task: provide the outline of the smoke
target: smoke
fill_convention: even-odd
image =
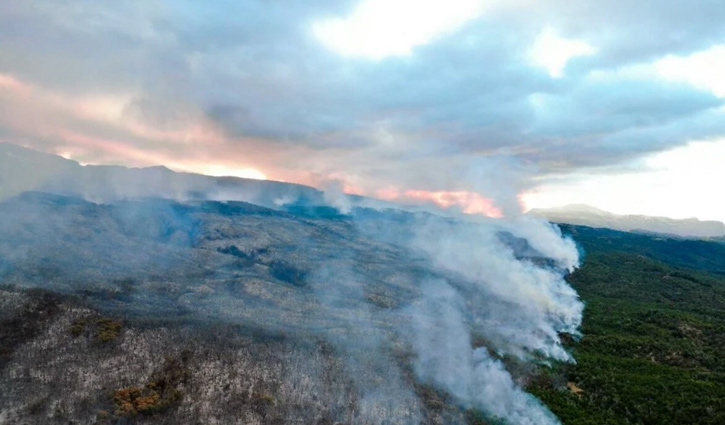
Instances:
[[[576,293],[563,278],[565,273],[573,270],[578,264],[578,254],[575,244],[562,236],[558,228],[546,222],[523,217],[496,220],[488,219],[471,220],[444,218],[428,214],[410,215],[407,222],[385,223],[377,219],[358,220],[363,231],[409,249],[414,256],[419,256],[438,274],[438,278],[421,279],[417,299],[403,312],[408,328],[400,328],[401,334],[408,336],[415,353],[414,367],[418,378],[450,393],[465,407],[478,409],[514,424],[546,425],[559,423],[549,410],[516,384],[502,362],[492,357],[510,355],[524,361],[544,362],[548,360],[573,361],[571,354],[561,345],[560,333],[577,334],[582,318],[583,306]]]
[[[339,210],[343,214],[350,214],[352,207],[352,203],[349,196],[344,193],[342,181],[336,180],[329,180],[323,185],[324,195],[324,199],[327,204]]]
[[[571,360],[570,356],[562,347],[558,336],[559,332],[576,333],[581,320],[582,306],[575,292],[563,279],[560,269],[574,268],[577,252],[572,244],[569,252],[565,252],[566,242],[555,244],[553,254],[542,252],[535,257],[518,257],[516,250],[502,241],[497,226],[477,225],[430,219],[416,226],[415,236],[411,243],[413,247],[427,255],[437,269],[451,273],[458,281],[459,290],[465,295],[475,319],[473,331],[480,333],[488,340],[494,341],[498,350],[526,360],[533,354],[539,354],[559,360]],[[542,223],[537,233],[529,221],[526,234],[542,248],[540,241],[552,237],[553,229],[547,224]]]
[[[518,388],[500,361],[491,358],[486,348],[472,348],[471,329],[464,314],[467,309],[462,295],[442,280],[424,284],[422,298],[415,303],[411,309],[413,345],[418,356],[415,366],[417,375],[423,380],[443,387],[468,408],[477,408],[497,417],[506,419],[509,423],[521,425],[545,425],[558,423],[555,417],[538,401]]]
[[[322,339],[332,346],[357,390],[355,417],[361,422],[420,423],[426,409],[411,379],[448,393],[462,409],[477,409],[515,425],[545,425],[559,423],[546,407],[523,389],[501,360],[508,357],[537,364],[575,360],[562,344],[560,333],[578,335],[584,305],[563,277],[579,265],[576,245],[549,222],[525,217],[495,219],[462,215],[445,217],[428,212],[410,212],[387,203],[346,196],[334,182],[323,193],[311,188],[272,182],[252,182],[176,174],[162,168],[139,170],[68,165],[59,158],[63,180],[50,175],[28,180],[31,187],[20,187],[24,172],[16,168],[0,186],[0,195],[34,189],[62,192],[61,188],[104,205],[62,196],[28,194],[0,202],[0,269],[6,282],[69,291],[82,290],[103,300],[98,302],[136,315],[169,313],[232,322],[268,331]],[[351,414],[340,401],[334,417],[348,422]],[[279,209],[269,209],[243,203],[203,201],[241,199]],[[345,215],[335,215],[329,209],[297,208],[322,205],[335,208]],[[174,198],[185,202],[138,199],[145,196]],[[12,155],[30,154],[16,149]]]
[[[313,289],[319,303],[310,316],[322,316],[320,320],[329,320],[329,315],[341,311],[355,312],[347,315],[336,314],[335,327],[325,332],[325,337],[342,359],[345,371],[351,377],[359,395],[359,419],[364,422],[380,416],[391,418],[390,423],[405,425],[415,425],[421,423],[420,402],[404,378],[397,361],[391,354],[391,344],[394,339],[395,330],[402,328],[398,313],[381,311],[366,301],[365,286],[360,275],[354,271],[355,265],[353,261],[342,263],[328,263],[319,268],[311,278]],[[348,251],[344,254],[354,254]]]

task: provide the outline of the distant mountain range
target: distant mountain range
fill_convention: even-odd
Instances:
[[[386,201],[354,195],[329,194],[312,187],[291,183],[230,177],[215,177],[198,174],[176,172],[162,166],[141,168],[101,165],[82,165],[75,161],[8,143],[0,143],[0,201],[28,191],[36,191],[68,196],[76,196],[94,202],[104,203],[141,198],[160,198],[184,201],[243,201],[270,208],[301,208],[324,205],[344,210],[354,207],[397,208],[416,210],[415,206],[403,206]],[[701,221],[694,218],[681,220],[637,215],[617,215],[587,205],[576,204],[550,209],[533,209],[528,214],[544,218],[553,222],[637,232],[666,234],[684,237],[711,238],[725,237],[725,224],[717,221]]]
[[[300,207],[326,205],[345,211],[352,207],[369,207],[384,208],[401,206],[386,201],[354,195],[324,192],[313,187],[292,183],[231,177],[218,177],[174,171],[162,166],[139,168],[109,165],[82,165],[72,160],[9,143],[0,142],[0,201],[27,191],[33,191],[80,197],[92,202],[105,203],[131,199],[150,198],[173,199],[179,201],[243,201],[270,208],[288,207],[293,206]]]
[[[197,174],[175,172],[165,167],[131,168],[119,166],[93,165],[81,165],[77,162],[55,155],[40,152],[9,143],[0,143],[0,201],[27,191],[38,191],[70,196],[79,196],[93,202],[111,202],[119,200],[139,198],[161,198],[181,200],[234,200],[251,202],[259,205],[270,206],[300,202],[318,205],[325,203],[323,192],[313,188],[296,184],[229,177],[214,177]]]
[[[543,218],[556,223],[561,223],[644,233],[658,233],[685,237],[716,238],[725,236],[725,224],[718,221],[702,221],[695,218],[677,219],[639,215],[619,215],[604,211],[591,206],[579,204],[574,204],[565,206],[547,209],[532,209],[529,214]]]

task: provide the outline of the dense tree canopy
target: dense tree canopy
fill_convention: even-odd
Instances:
[[[685,240],[564,225],[565,232],[572,234],[586,254],[583,266],[568,278],[587,305],[583,326],[583,339],[570,345],[577,360],[577,365],[557,365],[530,383],[529,388],[557,414],[565,425],[612,425],[725,424],[725,283],[725,245],[717,242]]]

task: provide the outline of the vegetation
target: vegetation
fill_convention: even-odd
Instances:
[[[180,387],[188,378],[188,370],[186,366],[188,359],[188,353],[184,353],[180,358],[167,358],[163,367],[155,373],[151,380],[141,387],[129,387],[118,389],[113,392],[113,400],[115,408],[114,415],[118,417],[132,417],[138,414],[149,415],[164,411],[179,401],[184,397]],[[98,417],[107,416],[107,412],[100,411]]]
[[[725,245],[724,241],[691,239],[617,231],[609,229],[597,229],[584,226],[562,225],[562,229],[582,245],[586,253],[622,252],[639,254],[666,263],[671,266],[712,272],[716,274],[725,275]]]
[[[322,424],[351,423],[360,411],[360,399],[340,354],[309,341],[308,334],[295,335],[252,322],[230,319],[228,323],[216,323],[216,317],[201,317],[174,299],[198,300],[191,284],[174,293],[160,279],[116,280],[127,272],[123,270],[97,286],[78,285],[77,297],[44,291],[3,287],[7,307],[0,310],[0,411],[12,413],[7,423],[126,423],[242,423],[254,421],[266,424],[301,422]],[[725,424],[725,295],[725,243],[696,241],[570,226],[563,227],[582,247],[585,265],[568,278],[586,303],[582,340],[562,335],[578,361],[577,365],[556,364],[531,376],[533,366],[492,352],[567,425]],[[404,346],[393,353],[403,367],[404,379],[424,407],[422,424],[460,423],[498,425],[503,422],[474,410],[465,411],[446,393],[417,381]],[[267,266],[276,283],[304,286],[310,272],[303,257],[281,257],[282,248],[249,250],[243,244],[213,249],[236,258],[214,255],[211,259],[256,263],[255,267],[233,269],[244,277]],[[408,300],[409,287],[377,287],[365,287],[364,298],[378,307],[397,306],[393,302]],[[388,268],[383,260],[375,280],[401,268],[398,263]],[[225,270],[208,267],[218,273],[212,283],[226,282]],[[193,361],[177,354],[185,348],[194,350]],[[371,376],[386,385],[384,367]],[[225,315],[239,305],[257,309],[251,304],[225,304]],[[473,345],[490,346],[482,337],[474,335]],[[376,418],[401,418],[381,409]],[[72,338],[86,338],[94,344],[70,343]],[[147,365],[160,365],[149,379]],[[336,247],[342,240],[330,239],[329,247]],[[189,281],[196,282],[201,274],[190,274]],[[69,324],[58,333],[57,323]],[[331,248],[319,255],[330,256]],[[114,343],[123,336],[124,344]]]
[[[108,342],[116,339],[119,335],[122,328],[122,322],[108,318],[102,318],[98,320],[97,319],[96,323],[98,327],[96,338],[98,342]]]
[[[120,334],[124,324],[121,321],[105,317],[95,319],[85,318],[78,319],[73,322],[70,328],[70,332],[73,337],[78,337],[84,334],[86,330],[90,328],[95,341],[97,342],[104,343],[115,340]]]
[[[551,408],[565,425],[606,424],[610,425],[725,424],[725,281],[719,270],[725,270],[725,255],[717,256],[723,245],[712,242],[679,240],[570,226],[566,229],[574,234],[586,253],[585,263],[569,279],[586,303],[582,340],[571,344],[577,365],[557,365],[530,382],[529,389]]]

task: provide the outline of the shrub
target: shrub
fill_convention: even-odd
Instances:
[[[73,337],[78,337],[82,334],[85,329],[86,325],[89,321],[86,319],[78,319],[73,322],[73,323],[70,328],[70,332]]]
[[[188,377],[188,370],[186,366],[189,357],[188,353],[182,353],[181,359],[167,358],[163,367],[152,376],[152,380],[148,382],[142,387],[132,387],[122,388],[114,391],[113,396],[116,417],[132,417],[138,414],[149,415],[164,411],[183,398],[183,392],[178,388]]]
[[[103,343],[111,341],[117,338],[120,334],[122,327],[122,322],[118,320],[114,320],[109,318],[102,318],[95,321],[98,327],[96,335],[96,341]]]

